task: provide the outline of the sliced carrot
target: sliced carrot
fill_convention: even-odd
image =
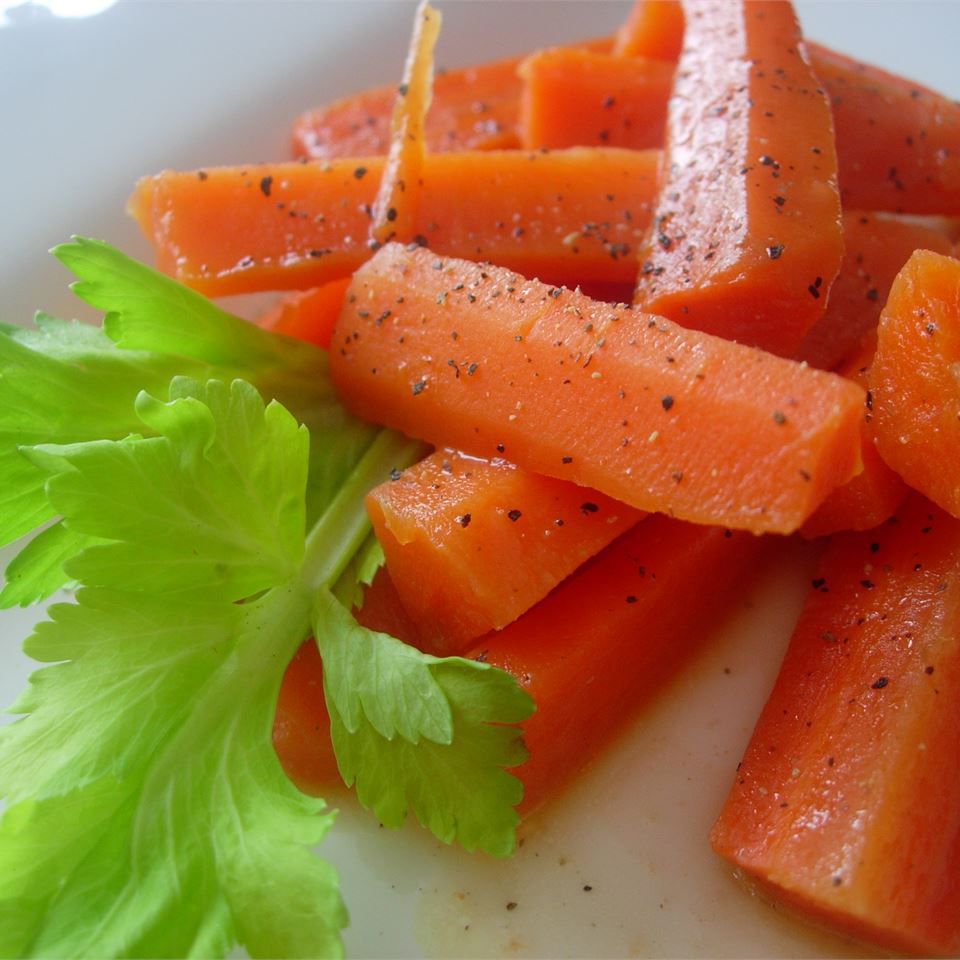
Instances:
[[[827,89],[835,118],[838,156],[842,158],[840,169],[841,194],[844,206],[921,214],[960,214],[960,105],[914,82],[862,63],[818,45],[810,45],[817,76]]]
[[[258,324],[266,329],[313,343],[325,349],[329,346],[332,332],[351,278],[330,281],[320,286],[286,295],[278,304],[259,319]]]
[[[656,185],[659,152],[577,149],[543,154],[514,151],[436,154],[427,157],[417,228],[421,240],[442,253],[495,262],[555,283],[631,283],[636,273],[635,248],[648,223]],[[155,249],[159,268],[211,296],[276,289],[302,289],[349,275],[371,254],[367,241],[370,209],[383,168],[382,157],[305,164],[291,163],[185,173],[167,172],[140,180],[128,206]]]
[[[596,302],[577,292],[532,281],[505,270],[389,244],[356,273],[331,345],[331,374],[345,404],[363,418],[385,423],[432,443],[483,457],[503,456],[532,471],[594,488],[643,510],[665,511],[684,519],[757,531],[793,531],[832,489],[858,469],[863,390],[844,379],[725,340],[683,328],[633,308]]]
[[[517,131],[518,102],[522,83],[515,72],[523,56],[438,73],[435,78],[433,102],[426,121],[426,145],[431,152],[509,149],[520,146]],[[385,154],[389,146],[391,112],[397,88],[391,85],[363,91],[306,112],[295,120],[292,135],[293,155],[298,158],[329,159]],[[574,45],[578,48],[608,52],[613,44],[608,37]]]
[[[680,4],[674,0],[635,0],[626,20],[617,33],[614,42],[613,53],[618,56],[647,58],[674,61],[679,57],[684,40],[684,15]]]
[[[602,146],[613,143],[635,149],[659,147],[663,144],[667,104],[672,86],[675,64],[667,61],[635,57],[625,58],[566,47],[541,50],[524,60],[518,71],[524,82],[519,108],[521,144],[532,149],[562,145]]]
[[[880,454],[908,483],[955,516],[960,516],[960,380],[957,373],[960,362],[960,260],[927,251],[916,251],[897,276],[880,319],[877,350],[869,375],[872,410],[871,425]]]
[[[896,521],[868,533],[840,535],[829,545],[770,698],[760,718],[712,835],[714,849],[757,883],[767,895],[838,930],[889,949],[927,956],[956,956],[960,946],[960,777],[960,604],[960,523],[915,495],[897,514]]]
[[[660,516],[646,518],[560,585],[540,603],[503,630],[484,637],[465,655],[511,672],[533,696],[537,710],[523,728],[531,758],[513,771],[525,785],[521,812],[527,814],[552,798],[621,732],[642,707],[698,648],[707,642],[719,617],[729,608],[734,584],[742,586],[771,546],[771,539],[689,525]],[[303,791],[323,795],[338,778],[327,731],[319,658],[311,641],[290,667],[284,681],[274,726],[274,743],[284,767]],[[358,619],[375,629],[397,629],[384,611],[399,603],[387,576],[377,576]]]
[[[438,451],[371,491],[366,503],[392,579],[426,649],[442,655],[462,652],[470,641],[491,630],[502,628],[534,605],[570,573],[640,519],[641,513],[609,498],[566,481],[533,474],[501,460],[481,460],[450,451]]]
[[[790,4],[774,0],[692,0],[683,4],[687,21],[685,45],[676,73],[664,161],[665,174],[651,232],[641,254],[642,265],[635,299],[649,310],[697,329],[714,332],[787,356],[794,354],[806,330],[821,317],[843,253],[832,122],[827,102],[801,51],[799,27]]]
[[[391,123],[391,140],[378,191],[373,206],[370,236],[373,242],[379,244],[391,239],[410,242],[416,233],[426,153],[425,136],[425,121],[431,98],[434,48],[440,31],[441,14],[425,0],[421,0],[415,15],[413,31],[402,81],[395,100]]]
[[[868,423],[865,418],[861,423],[861,447],[863,470],[849,481],[833,491],[801,528],[802,535],[809,538],[824,536],[835,532],[851,530],[860,531],[874,528],[893,515],[906,496],[909,489],[898,474],[889,467],[876,450]],[[862,344],[859,351],[838,372],[866,389],[868,385],[868,373],[876,348],[876,336],[870,334]],[[868,418],[871,412],[865,409]]]
[[[843,214],[844,256],[839,274],[830,291],[825,314],[806,334],[798,352],[799,357],[822,369],[832,369],[858,352],[863,337],[875,330],[894,279],[915,249],[930,249],[947,255],[953,250],[947,224],[938,218],[920,220],[889,215],[850,211]]]

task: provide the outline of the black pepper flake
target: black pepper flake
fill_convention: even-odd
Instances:
[[[786,202],[786,197],[779,195],[773,197],[774,202],[778,207],[782,207]]]
[[[673,407],[674,403],[674,398],[670,395],[665,395],[661,397],[661,403],[662,407],[665,411],[669,411]]]
[[[478,362],[471,362],[467,368],[467,374],[470,376],[474,375],[478,367]]]
[[[816,578],[811,581],[811,585],[813,589],[818,590],[825,592],[826,578]]]
[[[269,197],[271,194],[271,189],[273,180],[273,176],[265,176],[261,178],[259,186],[261,191],[265,197]]]
[[[505,448],[504,444],[500,443],[499,442],[496,446],[496,448],[497,452],[501,453],[505,453]]]
[[[808,286],[808,291],[814,299],[818,299],[820,296],[820,289],[823,282],[821,277],[816,277],[813,283]]]
[[[584,892],[591,892],[593,889],[592,885],[588,884],[584,884],[582,888]]]
[[[390,480],[393,481],[399,480],[401,476],[401,471],[397,468],[391,468],[389,475]]]
[[[879,291],[875,288],[870,288],[866,293],[866,297],[869,301],[876,302],[879,298]]]
[[[397,216],[397,210],[393,207],[389,207],[386,212],[386,219],[391,222],[396,220]]]
[[[874,681],[871,685],[872,689],[882,689],[886,687],[889,683],[889,679],[885,676],[881,676]]]
[[[362,166],[358,166],[353,170],[353,175],[357,180],[361,179],[365,176],[367,172],[367,168]]]
[[[204,181],[208,179],[208,175],[206,171],[202,170],[197,170],[197,176],[200,181]]]
[[[774,244],[766,247],[766,252],[770,260],[775,260],[779,259],[783,252],[784,248],[784,244]]]
[[[772,415],[772,418],[776,424],[781,425],[786,424],[787,420],[786,416],[783,412],[779,410],[775,410]]]
[[[466,513],[456,518],[461,527],[466,527],[470,524],[472,517],[470,513]]]
[[[516,909],[518,905],[516,901],[511,901],[506,903],[505,907],[507,911],[512,911]]]
[[[935,669],[933,665],[930,665],[926,666],[924,671],[926,675],[931,675],[933,674]]]
[[[378,326],[382,325],[383,321],[387,319],[391,316],[391,310],[386,309],[376,318],[374,322]]]
[[[423,392],[427,384],[426,380],[421,380],[416,382],[412,386],[412,394],[416,396]]]
[[[597,504],[592,502],[584,502],[580,508],[582,513],[587,514],[594,513],[598,512],[599,508]]]
[[[626,604],[633,604],[637,602],[637,597],[634,595],[628,595],[625,599]]]
[[[516,522],[522,517],[522,513],[519,509],[513,509],[507,512],[507,516],[512,522]]]
[[[406,96],[408,92],[409,88],[408,83],[401,83],[398,87],[398,93],[402,96]]]
[[[564,464],[569,464],[573,462],[573,456],[562,456],[561,461]]]
[[[860,585],[865,589],[869,590],[874,588],[875,586],[874,582],[868,579],[864,579],[860,581]]]

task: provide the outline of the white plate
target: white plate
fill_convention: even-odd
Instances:
[[[709,652],[677,679],[636,725],[570,792],[521,829],[525,843],[515,859],[504,864],[442,848],[418,830],[384,832],[343,798],[341,821],[323,851],[339,865],[353,923],[345,938],[351,956],[863,956],[864,951],[797,924],[743,893],[704,841],[778,664],[809,575],[810,551],[798,550],[776,565],[719,632]],[[65,290],[66,275],[43,251],[74,233],[101,236],[142,257],[148,249],[122,210],[136,177],[167,167],[184,168],[285,157],[290,120],[301,110],[359,87],[398,80],[413,7],[395,2],[201,2],[124,0],[102,14],[65,20],[28,6],[7,11],[0,33],[0,252],[0,320],[26,323],[36,306],[67,316],[81,313]],[[955,48],[960,32],[960,4],[953,2],[821,2],[797,4],[809,36],[960,97]],[[626,4],[595,2],[440,2],[446,16],[438,61],[451,66],[607,32],[623,18]],[[0,612],[0,702],[9,703],[25,682],[30,666],[18,649],[36,615],[33,611]],[[78,13],[85,0],[60,0],[59,6]]]

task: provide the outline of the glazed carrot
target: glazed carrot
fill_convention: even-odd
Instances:
[[[128,207],[155,248],[159,268],[211,296],[276,289],[302,289],[349,275],[371,254],[367,241],[369,212],[384,165],[381,157],[306,164],[296,163],[215,169],[190,173],[165,172],[139,181]],[[537,154],[514,151],[463,152],[427,156],[417,228],[422,240],[443,253],[496,262],[552,282],[587,283],[631,283],[636,273],[634,250],[647,225],[656,185],[658,152],[580,149]]]
[[[830,110],[802,53],[799,30],[791,5],[777,0],[690,0],[683,4],[687,23],[685,45],[676,73],[664,161],[665,176],[650,233],[640,255],[642,265],[635,300],[647,309],[694,328],[727,336],[787,356],[794,354],[804,333],[821,316],[843,252]]]
[[[266,329],[310,342],[324,348],[328,347],[336,320],[351,278],[337,279],[320,286],[286,295],[278,304],[259,319],[258,324]]]
[[[824,369],[833,369],[856,353],[864,336],[875,330],[893,280],[914,250],[923,248],[949,255],[952,247],[946,223],[937,218],[919,220],[888,215],[850,211],[843,214],[844,256],[839,274],[830,292],[825,314],[806,334],[798,352],[798,357]]]
[[[670,61],[676,61],[680,54],[684,37],[684,18],[681,5],[673,0],[635,0],[627,19],[616,34],[612,53],[618,56],[641,57]]]
[[[545,599],[506,628],[481,639],[465,656],[483,660],[514,674],[536,700],[536,711],[523,727],[531,758],[513,771],[525,785],[521,813],[528,814],[554,796],[612,740],[689,657],[709,639],[712,628],[734,598],[733,584],[742,585],[771,546],[771,539],[691,525],[659,516],[646,518],[565,581]],[[322,736],[326,723],[320,663],[313,644],[292,663],[285,678],[275,721],[274,742],[285,769],[303,791],[323,795],[337,778],[329,737]],[[387,577],[378,576],[358,617],[374,629],[383,629],[385,609],[398,602]]]
[[[869,375],[872,404],[871,428],[880,454],[908,483],[955,516],[960,516],[960,385],[956,373],[960,355],[960,260],[927,251],[916,251],[897,276],[880,319],[877,350]]]
[[[834,486],[849,479],[858,467],[863,390],[844,379],[725,340],[683,328],[628,306],[599,303],[577,292],[529,280],[505,270],[389,244],[356,273],[331,344],[331,374],[343,402],[361,417],[387,424],[433,443],[483,457],[502,456],[529,470],[594,488],[643,510],[666,511],[683,519],[752,530],[787,532],[797,528]]]
[[[817,76],[828,92],[835,119],[838,156],[842,158],[840,169],[841,196],[845,206],[922,214],[960,214],[960,104],[908,80],[851,59],[818,45],[810,46]]]
[[[899,475],[888,466],[876,450],[868,421],[871,412],[865,408],[865,418],[861,423],[861,452],[863,468],[859,474],[833,491],[801,528],[802,535],[809,538],[823,536],[836,532],[851,530],[858,531],[867,530],[877,526],[894,514],[907,494],[908,488]],[[868,373],[876,348],[876,335],[871,333],[862,343],[860,349],[838,372],[866,389],[868,385]]]
[[[773,898],[840,931],[890,949],[926,956],[956,956],[960,946],[960,886],[956,881],[960,852],[960,617],[960,523],[915,495],[889,523],[871,532],[838,536],[828,547],[775,686],[739,766],[734,785],[711,835],[714,848]]]
[[[641,513],[603,495],[562,480],[535,475],[502,460],[484,460],[441,449],[368,494],[367,507],[392,580],[426,650],[441,655],[460,653],[477,636],[505,626],[531,607],[574,570],[640,519]]]
[[[435,76],[432,105],[426,121],[426,145],[430,152],[518,148],[517,112],[521,83],[516,72],[522,56],[439,73]],[[397,87],[389,85],[360,92],[306,112],[295,120],[292,136],[293,156],[300,158],[327,159],[386,154],[390,141],[390,120]],[[573,45],[578,48],[608,52],[612,45],[609,37]]]
[[[425,0],[421,0],[415,15],[414,26],[402,82],[398,90],[391,119],[391,140],[373,210],[369,234],[373,244],[381,244],[391,239],[409,242],[416,235],[426,152],[425,141],[425,121],[431,98],[434,48],[440,31],[441,15]]]
[[[625,58],[566,47],[538,51],[522,62],[519,73],[524,82],[519,107],[521,145],[533,149],[563,145],[601,146],[612,142],[636,150],[663,145],[667,103],[671,91],[675,64],[667,61],[635,57]],[[662,0],[644,5],[660,6]]]

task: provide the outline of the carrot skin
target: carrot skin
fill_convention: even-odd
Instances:
[[[398,595],[416,627],[422,649],[438,655],[459,654],[480,635],[503,627],[524,613],[573,571],[640,519],[642,514],[603,495],[565,481],[533,474],[506,462],[468,457],[451,450],[440,450],[374,489],[367,497],[367,508]]]
[[[612,53],[620,57],[640,57],[670,61],[676,61],[682,49],[684,34],[684,18],[681,5],[673,0],[635,0],[627,18],[615,35]]]
[[[348,277],[302,291],[288,294],[256,321],[263,328],[312,343],[325,349],[329,346],[336,320],[340,312],[345,294],[350,282]]]
[[[863,390],[844,379],[725,340],[686,329],[628,306],[599,303],[576,292],[531,281],[508,271],[389,244],[356,273],[331,344],[331,375],[345,405],[362,418],[383,423],[432,443],[486,458],[504,457],[533,472],[574,481],[643,510],[668,512],[682,519],[765,532],[793,532],[828,493],[858,470]]]
[[[960,777],[960,636],[957,595],[960,590],[960,523],[915,494],[890,522],[866,533],[838,535],[827,549],[774,688],[755,729],[711,838],[715,850],[758,884],[766,895],[832,928],[888,949],[926,956],[956,956],[960,945]]]
[[[806,59],[792,6],[779,0],[689,0],[683,4],[686,21],[685,46],[677,67],[667,125],[663,180],[650,234],[640,253],[641,265],[635,300],[650,311],[707,332],[716,333],[787,356],[794,355],[805,332],[821,317],[842,257],[842,237],[832,121],[829,108]]]
[[[284,289],[303,289],[351,275],[372,253],[367,241],[371,208],[383,170],[382,156],[307,164],[296,163],[213,169],[189,173],[165,172],[139,181],[128,207],[155,250],[158,268],[210,296]],[[538,154],[515,151],[436,154],[426,156],[416,228],[421,237],[442,253],[496,262],[555,283],[622,284],[635,280],[635,250],[646,229],[655,193],[659,152],[577,149]]]
[[[908,483],[955,516],[960,516],[960,384],[956,372],[960,357],[960,260],[918,249],[897,276],[880,319],[877,350],[868,376],[873,407],[870,424],[879,454]]]

